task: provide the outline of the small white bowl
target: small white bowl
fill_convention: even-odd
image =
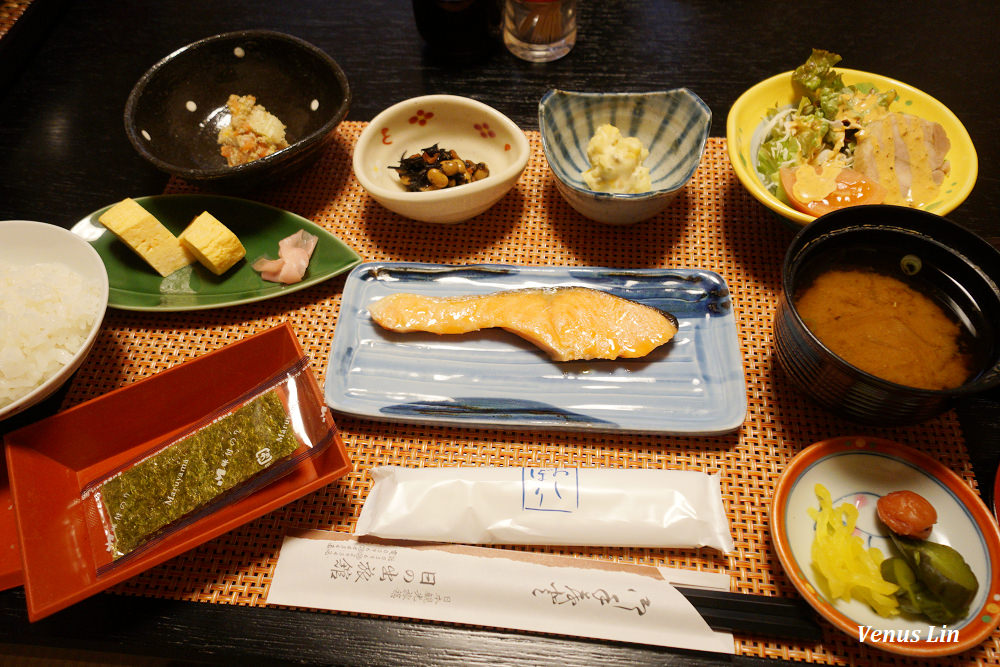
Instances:
[[[355,176],[366,191],[384,207],[405,217],[424,222],[455,223],[467,220],[485,211],[502,198],[513,186],[525,168],[530,154],[530,146],[524,133],[509,118],[490,106],[469,98],[449,95],[430,95],[408,99],[394,105],[378,114],[363,131],[354,150],[353,165]],[[436,144],[439,148],[455,150],[461,159],[486,163],[491,175],[479,181],[435,191],[408,192],[390,166],[399,164],[400,158],[411,155]]]
[[[67,230],[47,223],[18,220],[0,221],[0,263],[25,266],[40,263],[55,263],[65,265],[96,285],[101,306],[83,344],[66,365],[24,396],[0,408],[0,420],[8,418],[33,406],[53,394],[80,366],[91,350],[101,326],[107,306],[109,293],[109,282],[105,266],[100,256],[89,243]]]
[[[662,211],[677,195],[692,176],[700,163],[711,125],[711,110],[701,99],[688,89],[637,93],[596,93],[549,90],[539,102],[539,125],[545,157],[554,176],[557,188],[570,205],[585,217],[607,224],[630,224],[650,218]],[[650,170],[652,190],[644,193],[622,194],[592,191],[583,180],[582,173],[590,167],[586,147],[599,126],[606,123],[616,125],[623,135],[637,137],[650,153],[644,163]]]

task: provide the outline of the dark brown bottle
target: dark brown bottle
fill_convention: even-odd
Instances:
[[[414,19],[418,30],[432,54],[442,56],[471,57],[488,55],[498,46],[502,8],[500,0],[413,0]]]

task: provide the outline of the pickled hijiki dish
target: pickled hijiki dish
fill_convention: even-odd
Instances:
[[[461,158],[455,150],[445,149],[435,144],[409,156],[403,155],[398,165],[389,166],[399,177],[401,184],[410,192],[419,192],[439,190],[475,182],[489,176],[489,167],[484,163]]]
[[[758,176],[772,194],[801,212],[818,216],[843,207],[862,204],[889,204],[921,208],[933,203],[950,168],[947,156],[951,146],[944,129],[939,123],[893,109],[898,97],[896,90],[878,90],[873,84],[861,82],[847,85],[833,66],[842,59],[835,53],[814,49],[810,58],[793,72],[792,84],[799,99],[795,105],[770,109],[765,117],[756,159]]]

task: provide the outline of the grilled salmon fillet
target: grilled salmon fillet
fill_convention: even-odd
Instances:
[[[540,347],[555,361],[643,357],[659,346],[671,340],[678,330],[676,318],[669,313],[601,291],[582,287],[558,287],[514,290],[471,296],[434,297],[397,292],[376,302],[368,308],[373,320],[385,329],[402,333],[419,331],[440,334],[461,334],[488,328],[501,328],[517,335]]]

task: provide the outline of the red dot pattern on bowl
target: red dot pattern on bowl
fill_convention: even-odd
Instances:
[[[415,115],[410,117],[407,121],[411,124],[417,124],[421,126],[426,125],[429,120],[434,116],[433,112],[426,112],[420,108]]]

